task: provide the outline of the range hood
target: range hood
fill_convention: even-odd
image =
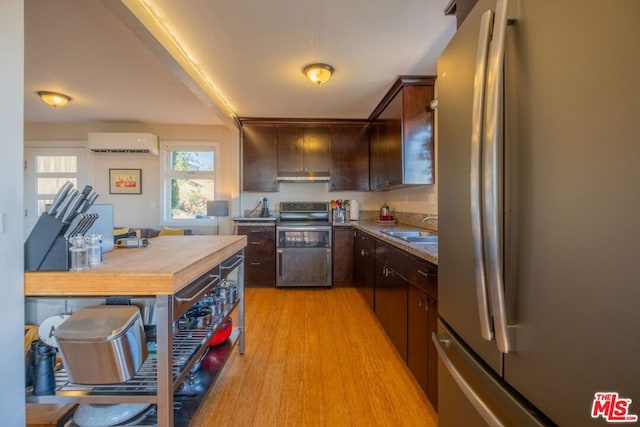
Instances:
[[[329,172],[282,172],[282,171],[278,173],[277,181],[282,182],[325,182],[329,181],[330,177]]]

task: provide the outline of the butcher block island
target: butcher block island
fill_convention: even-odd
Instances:
[[[86,306],[131,304],[139,306],[144,325],[148,356],[134,376],[126,382],[114,384],[71,384],[65,367],[55,370],[55,393],[48,395],[34,395],[31,386],[26,389],[28,403],[43,404],[78,403],[83,410],[99,411],[137,405],[142,409],[137,418],[142,420],[139,425],[177,426],[188,425],[236,344],[240,353],[244,353],[244,249],[247,244],[246,236],[164,236],[152,239],[146,248],[121,248],[105,254],[102,265],[80,272],[47,271],[25,272],[26,323],[38,325],[50,319],[52,311],[61,319]],[[218,346],[210,346],[213,337],[226,326],[224,321],[234,311],[234,325],[229,339]],[[194,310],[211,314],[205,320],[192,314]]]

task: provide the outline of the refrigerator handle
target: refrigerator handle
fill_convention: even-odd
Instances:
[[[501,187],[500,176],[501,172],[499,142],[501,122],[500,118],[501,110],[500,99],[503,82],[503,67],[508,0],[497,0],[494,19],[492,37],[489,54],[486,81],[485,117],[483,145],[483,193],[484,197],[483,228],[487,274],[487,279],[496,343],[500,352],[508,353],[510,349],[507,333],[507,324],[504,291],[502,252],[502,230],[500,220],[500,193]]]
[[[490,319],[488,294],[487,290],[485,262],[483,245],[481,209],[483,205],[481,184],[482,162],[482,144],[486,72],[491,30],[491,25],[493,18],[493,11],[487,10],[482,16],[481,20],[475,70],[472,115],[471,150],[470,185],[470,193],[472,244],[474,263],[474,274],[481,336],[488,341],[492,340],[493,334]]]
[[[446,349],[450,343],[449,338],[444,334],[434,332],[431,337],[441,361],[460,389],[464,394],[468,400],[478,412],[483,419],[491,426],[504,426],[502,422],[482,398],[474,389],[472,385],[467,382],[464,377],[456,367],[448,355]]]

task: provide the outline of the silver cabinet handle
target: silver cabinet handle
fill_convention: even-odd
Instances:
[[[429,278],[434,275],[427,272],[421,270],[417,270],[417,273],[422,276],[428,279]]]
[[[181,302],[190,302],[195,300],[208,291],[221,277],[217,275],[208,275],[212,280],[207,283],[206,285],[193,295],[187,298],[184,298],[176,296],[174,297],[176,301]]]
[[[470,402],[486,422],[491,426],[502,426],[504,425],[496,415],[489,408],[482,398],[465,379],[462,374],[458,371],[448,355],[446,349],[450,343],[449,339],[443,334],[436,334],[435,331],[432,335],[432,340],[434,343],[440,359],[449,373],[453,378],[455,382]]]
[[[488,54],[493,16],[493,11],[487,10],[482,15],[480,27],[475,69],[472,113],[470,193],[472,244],[474,263],[476,294],[481,336],[489,342],[493,337],[490,319],[488,293],[487,289],[483,243],[481,210],[483,205],[481,186],[482,143],[487,59]]]
[[[500,101],[503,83],[503,66],[508,0],[497,0],[494,20],[492,39],[490,47],[486,80],[485,119],[483,145],[483,176],[484,180],[483,191],[484,196],[483,229],[486,250],[485,255],[487,279],[497,347],[503,353],[508,353],[510,349],[507,333],[507,324],[504,291],[502,256],[502,233],[499,215],[501,183],[500,179],[501,169],[499,141],[501,105]]]

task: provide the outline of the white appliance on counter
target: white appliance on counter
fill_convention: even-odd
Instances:
[[[640,416],[640,326],[638,263],[640,251],[640,147],[638,140],[640,133],[640,0],[479,0],[438,61],[437,89],[439,250],[438,291],[439,330],[435,340],[439,353],[439,426],[523,426],[533,425],[602,426],[610,422],[635,424]]]

